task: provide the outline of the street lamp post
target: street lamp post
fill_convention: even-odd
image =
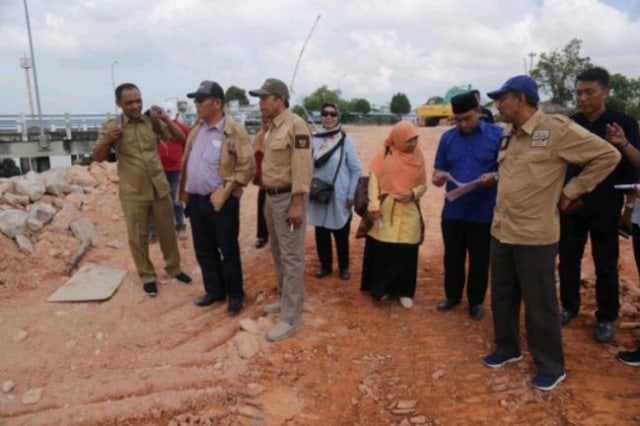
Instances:
[[[26,57],[20,58],[20,65],[25,71],[25,75],[27,88],[27,92],[29,104],[30,114],[32,119],[35,114],[32,95],[30,77],[29,73],[32,67],[30,58]]]
[[[37,77],[36,62],[33,45],[30,25],[30,21],[27,3],[27,0],[23,0],[24,7],[27,27],[31,59],[31,64],[33,71],[34,83],[39,126],[39,146],[41,150],[49,150],[49,144],[44,132],[44,124],[42,116],[41,102],[40,102],[38,78]]]
[[[112,62],[111,67],[111,79],[113,92],[115,92],[115,76],[114,72],[115,68],[115,65],[119,63],[119,62],[120,61],[116,60]]]
[[[44,124],[42,116],[42,111],[39,93],[39,87],[36,66],[36,62],[31,32],[30,21],[27,0],[23,0],[28,36],[31,60],[31,65],[33,70],[34,84],[38,117],[39,136],[38,145],[40,151],[50,151],[49,142],[44,132]],[[37,171],[43,171],[50,168],[50,160],[48,156],[40,156],[36,158],[36,165]]]
[[[111,71],[112,93],[114,97],[115,95],[115,91],[116,87],[115,82],[115,75],[114,71],[115,69],[115,65],[119,63],[119,61],[118,60],[114,60],[111,65]],[[118,107],[116,103],[115,108],[115,117],[117,125],[120,129],[121,124],[120,120],[121,118],[119,114]]]

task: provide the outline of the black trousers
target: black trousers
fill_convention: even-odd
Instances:
[[[393,297],[414,297],[416,291],[419,244],[393,243],[383,242],[367,236],[365,242],[360,291],[369,292],[374,300],[379,300],[386,294]]]
[[[640,274],[640,228],[637,224],[633,224],[632,236],[634,256],[638,273]]]
[[[444,257],[444,267],[445,273],[444,284],[446,299],[456,302],[461,301],[466,275],[465,266],[468,252],[469,264],[468,279],[466,279],[467,289],[466,293],[470,305],[481,305],[484,300],[488,284],[490,236],[490,224],[475,223],[466,221],[442,219],[441,226],[445,250]]]
[[[520,307],[522,299],[525,306],[525,321],[527,344],[539,372],[543,374],[558,374],[564,371],[564,360],[554,272],[557,244],[534,246],[504,244],[492,237],[490,250],[491,264],[491,296],[496,352],[505,356],[514,356],[521,353],[520,344]]]
[[[239,199],[231,195],[219,212],[215,211],[207,196],[190,195],[188,207],[192,229],[193,242],[196,257],[202,271],[204,285],[206,292],[216,298],[243,299],[243,279],[238,239],[239,231]]]
[[[581,263],[587,238],[590,237],[592,254],[596,275],[596,283],[595,287],[597,308],[595,315],[598,321],[614,321],[618,318],[619,308],[619,282],[618,269],[619,247],[618,227],[619,217],[589,217],[561,214],[561,234],[559,246],[559,263],[560,291],[562,307],[576,315],[580,309],[580,295]]]
[[[257,233],[256,237],[261,240],[268,241],[269,235],[265,218],[264,213],[264,206],[266,198],[266,194],[265,189],[261,187],[258,192],[257,203]]]
[[[345,224],[340,230],[334,230],[323,227],[315,227],[315,239],[317,252],[322,268],[328,270],[332,270],[332,261],[333,263],[332,252],[331,235],[333,235],[335,241],[339,270],[348,269],[350,261],[349,254],[349,243],[351,216]]]

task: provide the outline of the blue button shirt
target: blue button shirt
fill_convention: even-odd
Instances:
[[[476,179],[483,173],[494,172],[498,170],[497,159],[502,133],[502,127],[481,121],[475,131],[469,134],[464,134],[456,127],[445,132],[441,137],[435,159],[434,168],[438,170],[447,171],[459,182],[465,183]],[[476,189],[462,196],[454,201],[445,200],[442,216],[444,220],[462,220],[477,223],[491,223],[494,211],[497,187],[494,185],[487,188]],[[447,191],[455,189],[456,185],[451,182],[447,182],[446,187]]]

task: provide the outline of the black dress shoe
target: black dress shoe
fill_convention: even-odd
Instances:
[[[315,277],[319,279],[323,278],[331,274],[332,272],[332,270],[330,269],[326,269],[322,268],[315,273]]]
[[[179,272],[178,274],[173,277],[184,284],[188,284],[192,282],[192,278],[183,272]]]
[[[150,283],[146,283],[143,285],[143,289],[146,294],[151,297],[155,297],[158,293],[157,286],[156,282],[148,282]]]
[[[340,279],[344,281],[346,281],[350,279],[351,275],[349,269],[345,269],[347,268],[340,270]]]
[[[259,238],[258,238],[255,243],[255,248],[259,249],[263,247],[267,244],[268,240],[267,239]]]
[[[484,315],[484,309],[482,305],[478,304],[479,305],[471,305],[469,308],[469,314],[471,318],[471,319],[478,320],[482,319]]]
[[[220,298],[221,297],[215,297],[212,295],[208,293],[205,294],[205,295],[199,298],[194,301],[194,304],[198,306],[203,307],[209,306],[217,302],[224,301],[225,299],[224,297]]]
[[[447,311],[452,309],[457,306],[460,302],[458,301],[453,301],[449,299],[443,299],[437,306],[438,311]]]
[[[243,307],[243,303],[241,299],[229,299],[228,306],[228,313],[231,317],[237,314],[241,311]]]

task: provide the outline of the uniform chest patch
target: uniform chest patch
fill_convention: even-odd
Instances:
[[[550,134],[549,130],[535,130],[531,138],[530,147],[542,148],[546,147],[549,141],[549,134]]]
[[[310,139],[309,135],[306,135],[303,134],[299,135],[295,135],[294,142],[294,148],[297,149],[309,149],[310,147]]]

